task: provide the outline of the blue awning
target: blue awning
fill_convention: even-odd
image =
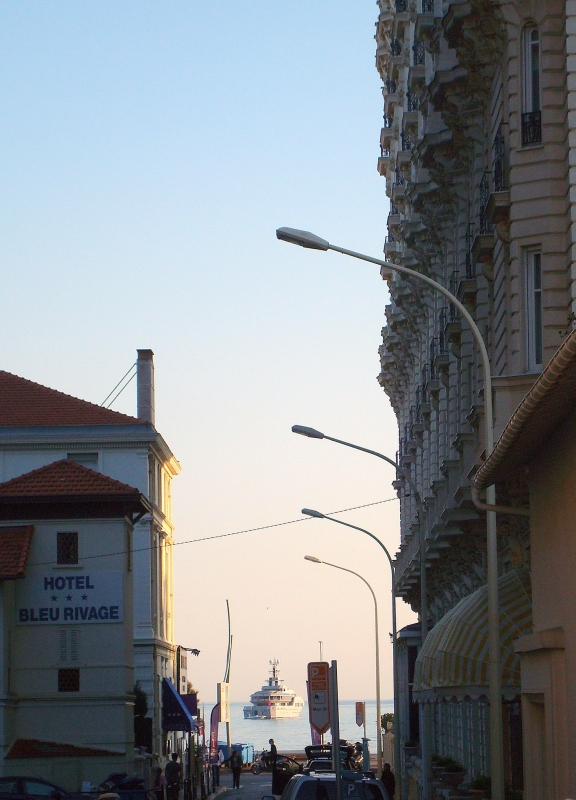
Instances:
[[[195,729],[195,722],[190,712],[182,700],[175,687],[169,679],[163,677],[162,684],[162,729],[165,731],[176,731],[193,732]]]

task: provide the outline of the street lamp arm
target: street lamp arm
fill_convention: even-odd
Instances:
[[[365,578],[358,573],[350,569],[322,560],[321,563],[349,573],[354,575],[362,580],[371,592],[375,604],[377,607],[377,600],[374,592],[371,586]]]
[[[487,424],[485,433],[486,437],[486,450],[487,456],[491,454],[493,447],[493,436],[492,425],[487,423],[492,421],[492,390],[489,358],[486,346],[480,331],[473,318],[467,309],[455,295],[435,280],[422,273],[400,265],[378,259],[328,243],[328,249],[368,262],[377,264],[383,268],[405,274],[425,283],[445,296],[458,310],[466,320],[470,327],[481,353],[484,373],[484,401]]]
[[[386,546],[373,534],[367,530],[335,518],[325,515],[324,514],[323,518],[350,528],[357,530],[366,534],[379,544],[384,551],[388,559],[392,574],[392,579],[394,583],[394,567],[393,560]]]
[[[376,451],[334,438],[324,434],[323,438],[343,445],[375,456],[385,461],[396,469],[404,478],[409,485],[414,495],[419,508],[419,512],[423,514],[423,504],[419,493],[408,471],[403,468],[395,461],[389,457]]]

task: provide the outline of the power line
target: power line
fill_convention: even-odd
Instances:
[[[137,366],[135,361],[129,369],[115,386],[100,405],[104,406],[107,401],[133,369]],[[116,398],[110,402],[113,403]]]
[[[185,545],[234,536],[251,532],[255,532],[302,522],[308,522],[313,518],[305,516],[301,518],[238,531],[176,542],[172,543],[172,547]],[[131,551],[124,550],[82,557],[82,561],[92,560],[93,559],[126,554],[129,552],[133,553],[144,552],[158,549],[157,545],[148,547],[132,549]],[[341,510],[329,512],[326,516],[345,513],[349,511],[360,509],[397,500],[398,498],[394,497]],[[27,565],[29,566],[49,566],[58,563],[54,561],[47,562],[38,562]]]

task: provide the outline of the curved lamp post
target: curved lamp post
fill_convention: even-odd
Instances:
[[[376,698],[378,721],[378,725],[377,729],[378,737],[377,755],[378,761],[378,777],[380,777],[382,772],[382,763],[381,726],[381,709],[380,686],[380,670],[379,637],[378,608],[376,596],[371,586],[365,578],[353,570],[330,563],[313,556],[306,555],[304,558],[308,561],[329,566],[352,574],[361,579],[371,592],[374,603],[375,633],[375,651],[376,655],[375,659],[376,683]],[[313,512],[312,516],[320,515],[319,512]],[[307,509],[302,512],[306,513]]]
[[[425,642],[428,630],[428,614],[425,548],[425,510],[421,497],[409,472],[403,468],[394,460],[384,454],[341,440],[328,436],[317,430],[306,426],[293,425],[292,432],[314,439],[325,439],[375,456],[383,460],[395,468],[405,479],[411,489],[418,507],[419,517],[420,582],[420,601],[421,643]],[[427,704],[422,711],[422,741],[423,800],[429,800],[431,793],[430,781],[431,777],[431,738],[429,709]],[[402,797],[403,765],[400,760],[400,720],[397,699],[399,675],[395,672],[397,668],[396,651],[396,633],[395,631],[394,652],[395,671],[394,676],[395,686],[394,690],[395,704],[395,770],[399,785],[399,793]],[[377,538],[373,537],[384,549],[389,557],[388,551]],[[395,594],[394,578],[393,574],[393,594]],[[341,521],[333,519],[336,523]]]
[[[490,738],[490,769],[493,800],[504,800],[504,776],[501,679],[498,582],[498,548],[495,510],[495,485],[486,488],[487,540],[487,583],[489,662]],[[382,279],[391,279],[396,271],[426,284],[449,300],[459,311],[470,327],[479,349],[482,360],[484,380],[485,435],[485,456],[489,456],[493,449],[493,411],[490,361],[485,343],[476,323],[466,308],[455,295],[435,280],[415,270],[378,259],[334,245],[312,233],[291,228],[283,227],[276,230],[277,239],[308,248],[323,251],[330,250],[381,266]]]

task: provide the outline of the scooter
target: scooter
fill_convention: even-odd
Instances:
[[[256,775],[257,775],[263,772],[272,772],[272,763],[269,751],[264,750],[260,755],[258,760],[253,763],[251,767],[251,772]],[[276,762],[278,765],[279,759],[283,757],[278,757]]]

